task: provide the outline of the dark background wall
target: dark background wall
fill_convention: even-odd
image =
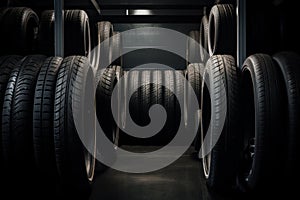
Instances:
[[[159,51],[160,46],[153,42],[154,46],[152,45],[148,47],[152,49],[147,49],[135,51],[125,55],[124,57],[123,64],[123,68],[130,68],[138,66],[147,63],[158,63],[163,64],[176,69],[184,69],[186,61],[180,57],[174,54],[160,50]],[[118,23],[114,25],[114,29],[121,32],[124,31],[135,28],[146,27],[159,27],[171,29],[186,34],[188,34],[190,30],[199,30],[199,24],[190,23],[190,24],[161,23],[138,23],[130,24]],[[144,42],[138,40],[147,40],[151,45],[151,41],[155,41],[158,34],[154,32],[147,32],[141,33],[142,35],[137,38],[133,37],[132,41],[123,41],[123,49],[129,49],[144,43]],[[186,44],[180,44],[184,50]]]

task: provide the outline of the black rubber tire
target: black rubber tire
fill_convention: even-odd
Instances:
[[[88,16],[85,11],[81,10],[65,10],[64,15],[65,34],[64,51],[65,56],[77,55],[88,56],[91,50],[91,45],[90,32],[89,21]],[[54,10],[47,10],[42,13],[40,28],[40,32],[38,42],[39,40],[39,50],[46,55],[50,56],[54,56]]]
[[[39,19],[36,13],[32,9],[24,7],[18,7],[14,8],[8,8],[0,19],[0,42],[1,44],[0,55],[18,54],[22,55],[26,55],[30,54],[34,52],[36,47],[36,40],[38,32]]]
[[[109,65],[107,66],[101,66],[104,67],[108,67],[111,65],[112,59],[112,55],[111,40],[109,40],[113,35],[113,26],[110,22],[106,21],[102,21],[98,23],[98,35],[100,42],[102,45],[100,53],[100,62],[104,64],[101,65]]]
[[[200,35],[199,31],[194,30],[189,32],[189,37],[187,38],[187,42],[186,59],[186,67],[191,63],[199,63],[201,62],[200,55],[200,47],[199,43],[200,39]]]
[[[93,68],[97,69],[99,68],[100,60],[100,40],[98,36],[98,24],[96,22],[90,21],[90,25],[91,39],[91,49],[90,58],[90,62]]]
[[[152,69],[150,70],[146,69],[141,70],[137,70],[133,71],[128,74],[128,83],[127,85],[128,91],[132,91],[137,85],[144,84],[132,93],[133,94],[129,100],[129,111],[132,119],[137,125],[142,126],[148,125],[150,122],[149,114],[149,110],[153,105],[158,104],[162,105],[165,109],[167,113],[167,119],[165,124],[161,131],[154,136],[149,138],[139,139],[131,137],[132,136],[127,137],[129,144],[140,145],[167,145],[173,138],[180,124],[181,116],[181,112],[180,108],[179,103],[175,95],[170,89],[176,90],[183,103],[183,96],[184,84],[182,80],[185,78],[180,79],[179,73],[172,70],[168,70]]]
[[[85,79],[90,71],[88,58],[81,56],[72,56],[64,59],[59,69],[56,85],[54,107],[54,142],[56,162],[57,168],[60,176],[61,186],[63,188],[63,192],[67,194],[71,192],[82,195],[88,195],[90,192],[91,181],[93,180],[95,167],[95,159],[87,152],[80,139],[75,124],[73,116],[73,106],[80,107],[77,104],[72,106],[73,101],[79,104],[83,103],[82,100],[86,95],[85,93],[86,87]],[[88,157],[90,163],[86,163]],[[84,127],[88,129],[93,127]]]
[[[122,67],[117,65],[114,65],[110,68],[113,68],[116,72],[117,79],[118,81],[123,77],[124,73],[124,71]]]
[[[266,185],[273,191],[281,177],[273,176],[282,170],[282,149],[277,147],[282,147],[284,144],[283,140],[284,126],[283,122],[285,117],[282,113],[285,113],[284,102],[284,85],[280,71],[270,56],[263,54],[256,54],[247,58],[242,67],[242,79],[243,105],[244,111],[241,117],[243,129],[240,131],[243,137],[241,159],[240,164],[239,185],[241,189],[254,192],[262,192],[267,190]]]
[[[184,102],[184,71],[175,71],[175,70],[173,71],[174,75],[174,86],[178,95],[177,97],[173,94],[172,93],[170,94],[174,96],[174,112],[173,125],[171,129],[175,134],[178,128],[179,128],[180,124],[183,120],[181,122],[181,117],[182,119],[184,114],[181,111],[181,104],[180,106],[179,102]],[[172,137],[175,135],[171,135]],[[175,127],[174,125],[175,123]],[[172,105],[171,106],[172,108]]]
[[[186,75],[185,73],[186,78],[189,82],[194,90],[195,93],[200,104],[201,97],[202,79],[203,74],[205,69],[205,66],[201,63],[193,63],[188,66],[186,72],[185,71]],[[188,93],[187,95],[189,95]]]
[[[1,164],[0,168],[1,168],[3,164],[2,145],[2,111],[5,95],[6,90],[10,75],[13,69],[17,66],[18,62],[23,58],[20,56],[12,55],[14,56],[6,56],[0,57],[0,166]]]
[[[210,56],[215,55],[221,55],[225,54],[232,55],[236,55],[236,19],[234,6],[230,4],[221,4],[219,5],[215,5],[211,10],[209,17],[208,43],[209,54]]]
[[[69,40],[70,41],[65,44],[65,56],[73,55],[77,55],[88,56],[91,50],[91,45],[90,32],[89,21],[88,16],[86,12],[82,10],[68,10],[66,11],[65,12],[65,34]],[[78,34],[73,34],[76,33]]]
[[[140,85],[141,81],[141,75],[140,70],[132,70],[134,71],[129,71],[127,74],[127,88],[126,90],[130,92],[127,92],[132,94],[132,96],[127,99],[127,105],[129,105],[128,109],[129,109],[130,116],[126,116],[128,120],[128,117],[131,117],[135,123],[139,124],[140,116],[140,107],[138,103],[139,101],[139,90],[135,91],[133,91],[133,88],[136,88],[136,85]],[[130,107],[130,106],[134,104],[134,106]]]
[[[35,160],[38,170],[49,178],[55,179],[58,176],[57,171],[55,159],[54,142],[53,124],[54,112],[54,102],[56,82],[59,67],[63,59],[58,57],[48,57],[45,61],[41,68],[37,81],[36,85],[34,98],[33,117],[33,143]]]
[[[120,32],[113,32],[112,43],[111,47],[112,49],[112,59],[117,59],[112,62],[112,65],[123,66],[122,47],[122,38]]]
[[[122,67],[120,66],[115,65],[111,67],[116,71],[116,74],[117,82],[121,83],[120,84],[118,88],[117,87],[119,95],[118,101],[119,111],[119,124],[122,125],[125,120],[126,120],[124,106],[125,108],[125,97],[124,99],[125,91],[127,89],[124,89],[125,85],[125,80],[123,79],[124,71]],[[120,129],[118,129],[118,146],[122,145],[121,137],[122,133]]]
[[[98,23],[98,27],[100,42],[102,42],[106,40],[107,39],[109,39],[112,35],[113,37],[113,27],[111,23],[112,22],[106,21],[102,21]]]
[[[299,151],[300,141],[299,137],[300,127],[300,69],[300,55],[292,52],[282,52],[274,55],[273,57],[280,69],[283,76],[285,90],[284,90],[287,102],[287,112],[285,118],[286,127],[285,131],[286,135],[284,138],[287,138],[287,151],[285,155],[285,170],[286,184],[292,186],[294,182],[299,176]]]
[[[54,56],[55,52],[54,47],[54,11],[52,10],[45,10],[47,11],[43,11],[41,15],[39,27],[38,44],[38,48],[40,52],[48,56]]]
[[[209,22],[208,16],[204,15],[201,21],[200,28],[199,45],[200,43],[200,54],[201,62],[205,65],[208,59],[209,59],[208,40],[208,34],[209,26],[208,22]]]
[[[35,56],[29,56],[24,58],[12,72],[8,83],[3,106],[2,127],[3,156],[7,165],[13,170],[19,169],[19,163],[23,164],[22,172],[24,170],[29,173],[32,172],[34,165],[32,137],[32,132],[33,102],[37,76],[45,58],[46,57],[37,55]]]
[[[97,109],[97,116],[101,126],[107,138],[113,143],[117,145],[118,141],[117,142],[118,137],[116,134],[116,130],[117,128],[116,123],[112,114],[111,106],[112,94],[116,85],[118,80],[115,68],[111,67],[106,69],[105,70],[102,75],[99,82],[96,93]]]
[[[204,167],[210,165],[207,171],[204,170],[207,181],[207,185],[214,190],[222,192],[231,192],[235,186],[235,182],[238,171],[239,151],[240,138],[239,135],[239,113],[240,105],[239,107],[240,100],[239,75],[235,60],[232,56],[224,55],[220,56],[212,56],[208,61],[204,72],[202,88],[201,119],[201,127],[204,131],[202,137],[203,139],[206,132],[209,121],[222,130],[220,137],[216,142],[215,146],[211,147],[210,160],[205,160],[209,157],[203,157],[203,163]],[[227,111],[225,117],[225,122],[224,127],[221,123],[222,107],[226,105]],[[211,109],[211,112],[207,112],[206,108],[211,106],[215,106],[215,109]],[[206,98],[209,94],[211,101]],[[215,139],[212,139],[213,144]]]
[[[187,68],[185,76],[188,81],[191,85],[192,89],[193,89],[198,101],[198,102],[200,106],[201,98],[202,78],[204,72],[205,66],[201,63],[193,63],[195,64],[190,64]],[[196,115],[197,110],[192,111],[190,107],[191,103],[191,98],[189,98],[192,93],[186,86],[185,88],[185,113],[186,111],[185,122],[186,124],[189,123],[189,115]],[[198,151],[200,150],[201,140],[200,141],[200,136],[197,134],[194,145],[195,145],[195,150]]]

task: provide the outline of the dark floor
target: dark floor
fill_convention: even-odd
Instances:
[[[179,159],[171,165],[161,170],[152,173],[144,174],[131,174],[119,172],[112,169],[108,169],[103,173],[97,176],[95,183],[93,187],[93,191],[90,200],[125,200],[158,200],[162,199],[167,200],[223,200],[222,198],[213,196],[208,192],[202,173],[202,166],[199,160],[196,159],[192,150],[189,150]],[[144,147],[134,147],[134,151],[140,148],[146,148]]]

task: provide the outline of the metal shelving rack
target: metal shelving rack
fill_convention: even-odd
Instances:
[[[237,66],[241,68],[246,58],[247,53],[246,38],[247,34],[246,25],[246,14],[247,16],[246,9],[246,0],[237,0],[237,10],[236,8],[237,14]]]

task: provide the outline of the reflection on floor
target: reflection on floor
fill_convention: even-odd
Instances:
[[[170,166],[155,172],[144,174],[130,174],[117,171],[112,169],[108,169],[103,173],[98,175],[94,184],[92,193],[90,200],[133,200],[161,200],[159,199],[168,200],[221,200],[221,198],[213,197],[208,191],[202,173],[202,166],[199,160],[197,160],[191,148],[183,156]],[[135,153],[139,148],[145,150],[145,147],[135,147],[134,148]],[[127,146],[126,149],[130,149]]]

